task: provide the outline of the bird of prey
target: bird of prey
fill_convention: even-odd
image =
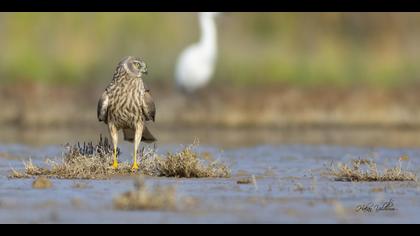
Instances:
[[[147,65],[143,60],[137,57],[129,56],[120,61],[116,69],[112,80],[102,95],[98,103],[97,112],[98,120],[107,124],[113,145],[114,151],[113,168],[118,168],[117,152],[118,138],[118,131],[122,129],[124,136],[124,140],[134,142],[134,149],[132,170],[138,170],[137,155],[137,151],[141,141],[148,142],[152,142],[156,141],[155,137],[151,134],[146,125],[146,121],[155,121],[156,108],[149,89],[146,88],[142,79],[143,75],[147,75]]]
[[[215,17],[221,13],[215,12],[203,12],[199,14],[200,29],[201,31],[201,37],[199,42],[188,47],[180,55],[175,70],[175,78],[177,87],[182,91],[190,94],[203,87],[209,82],[214,72],[214,66],[217,54],[217,31],[215,21]]]

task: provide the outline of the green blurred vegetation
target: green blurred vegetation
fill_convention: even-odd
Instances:
[[[420,67],[416,65],[420,60],[420,14],[416,13],[230,13],[222,15],[217,19],[219,38],[219,57],[215,79],[216,83],[222,81],[234,84],[250,84],[273,83],[307,86],[312,85],[328,85],[345,86],[359,84],[369,84],[377,86],[390,86],[411,84],[420,82]],[[195,13],[0,13],[0,82],[33,81],[49,83],[72,83],[106,81],[110,80],[117,62],[126,55],[137,55],[142,57],[148,62],[151,78],[171,82],[177,57],[185,47],[197,41],[199,36],[197,17]]]

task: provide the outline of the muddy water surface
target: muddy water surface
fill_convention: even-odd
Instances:
[[[319,145],[259,145],[247,147],[221,148],[217,146],[201,145],[200,150],[212,153],[215,157],[228,163],[232,169],[232,179],[200,179],[146,178],[146,184],[150,186],[176,186],[179,203],[186,199],[191,199],[189,205],[181,204],[176,211],[137,211],[127,212],[114,209],[112,203],[113,198],[133,188],[133,181],[129,178],[106,180],[52,180],[54,186],[50,189],[42,190],[32,189],[32,179],[17,180],[7,178],[11,168],[19,169],[23,167],[22,162],[30,157],[36,163],[42,164],[45,157],[61,156],[62,147],[57,145],[37,147],[22,145],[2,144],[0,148],[0,223],[7,223],[233,223],[420,223],[420,185],[416,183],[356,183],[336,182],[322,173],[331,162],[344,162],[361,157],[372,157],[381,165],[394,166],[401,155],[408,155],[410,160],[403,163],[404,168],[420,173],[420,149],[357,148]],[[373,203],[380,204],[384,201],[392,201],[394,210],[373,212],[356,212],[357,205]],[[256,179],[256,184],[239,185],[236,181],[254,175]],[[160,145],[158,152],[181,149],[179,145]],[[129,159],[131,146],[123,143],[123,159]]]

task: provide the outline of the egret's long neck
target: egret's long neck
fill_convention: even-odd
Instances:
[[[213,16],[211,16],[202,14],[201,13],[200,18],[201,38],[199,43],[203,50],[208,55],[213,58],[216,56],[217,38],[217,31]]]

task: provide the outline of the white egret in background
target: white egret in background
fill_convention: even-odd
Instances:
[[[213,12],[203,12],[199,14],[199,22],[201,34],[199,42],[188,47],[181,53],[177,62],[175,73],[176,86],[183,92],[192,93],[208,84],[213,74],[217,55],[217,30],[215,21],[215,17],[221,13]]]

